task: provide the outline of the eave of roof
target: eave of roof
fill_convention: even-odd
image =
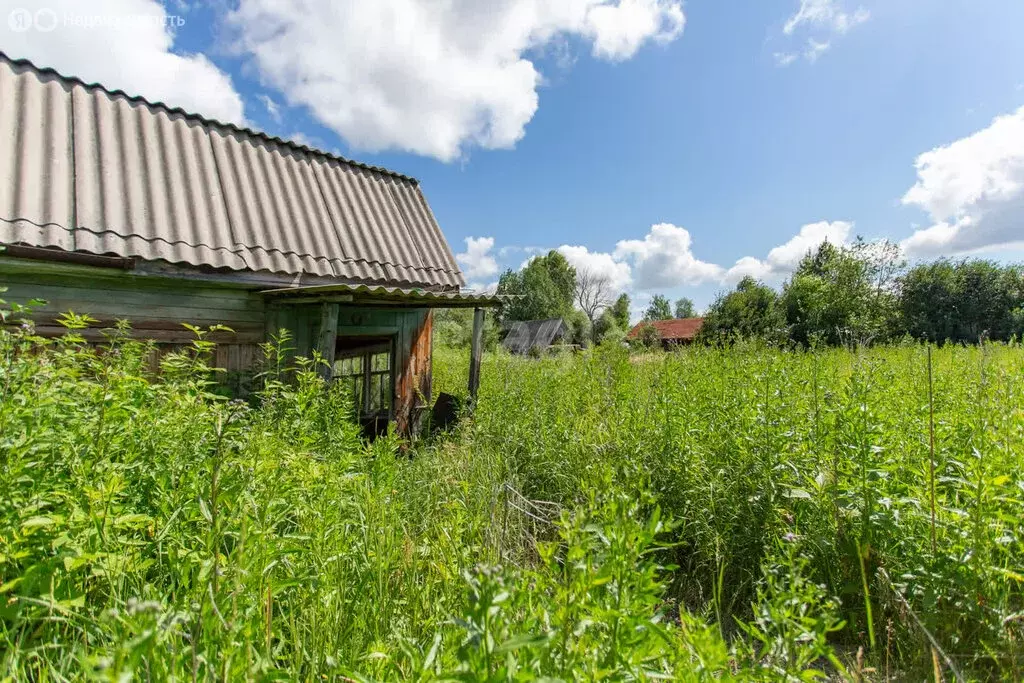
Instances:
[[[357,303],[374,303],[415,305],[427,308],[491,307],[500,307],[503,303],[501,295],[485,294],[465,294],[457,292],[440,292],[414,288],[404,288],[379,285],[353,284],[321,285],[289,287],[264,290],[259,293],[282,304],[293,304],[335,301]]]

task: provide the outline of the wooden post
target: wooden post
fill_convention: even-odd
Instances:
[[[484,310],[481,308],[475,308],[474,313],[468,386],[471,405],[475,405],[479,387],[482,346],[482,340],[484,317]]]
[[[339,313],[339,303],[321,303],[320,328],[317,349],[327,366],[319,366],[318,371],[325,380],[330,380],[333,376],[333,370]]]

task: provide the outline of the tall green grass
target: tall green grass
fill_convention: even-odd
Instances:
[[[151,372],[152,345],[131,341],[123,328],[97,349],[73,334],[84,320],[68,317],[71,334],[53,342],[36,338],[29,327],[0,331],[0,625],[0,676],[7,680],[201,680],[418,679],[504,680],[556,676],[566,679],[723,671],[729,665],[726,647],[698,621],[660,623],[663,572],[657,556],[662,526],[624,492],[590,490],[586,504],[566,510],[524,499],[506,486],[502,461],[476,458],[469,443],[444,440],[409,459],[392,436],[366,445],[350,419],[347,397],[324,385],[308,361],[282,375],[285,338],[267,346],[262,392],[249,403],[229,401],[217,393],[202,330],[193,346],[164,357],[158,373]],[[700,647],[704,663],[696,666],[684,644]],[[537,510],[531,523],[506,504]]]
[[[1021,607],[1022,356],[1018,347],[948,348],[934,352],[936,544],[931,544],[929,413],[926,349],[915,347],[807,354],[748,348],[632,358],[618,349],[537,361],[488,356],[477,411],[451,434],[419,441],[410,458],[393,436],[367,445],[350,421],[348,397],[323,384],[310,361],[282,369],[286,338],[269,345],[261,392],[246,403],[219,396],[201,329],[193,346],[164,357],[158,372],[151,370],[152,345],[129,340],[123,328],[97,349],[72,334],[82,321],[70,315],[71,334],[53,342],[34,337],[30,326],[0,332],[0,675],[9,680],[560,680],[894,678],[931,675],[933,647],[945,677],[1019,678]],[[435,390],[463,391],[466,360],[452,351],[435,353]]]
[[[637,472],[636,489],[650,492],[666,517],[676,520],[668,595],[691,611],[717,621],[725,638],[744,637],[753,622],[779,623],[764,607],[772,582],[797,570],[820,590],[818,608],[833,602],[838,621],[829,624],[828,642],[840,654],[898,675],[933,671],[933,647],[945,676],[1020,679],[1024,628],[1024,354],[1019,346],[986,344],[979,347],[947,346],[939,350],[913,345],[865,350],[783,351],[751,346],[632,357],[618,347],[536,361],[496,355],[485,363],[479,407],[469,431],[477,458],[501,453],[513,485],[527,496],[573,504],[609,465]],[[464,362],[442,352],[440,362]]]

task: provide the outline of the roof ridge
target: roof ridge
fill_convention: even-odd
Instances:
[[[257,130],[232,123],[226,123],[214,118],[188,111],[180,107],[173,107],[161,101],[152,101],[140,95],[131,95],[120,89],[112,89],[98,82],[89,83],[77,77],[64,75],[52,67],[40,67],[27,58],[15,58],[0,49],[0,59],[19,67],[28,67],[37,74],[53,76],[65,83],[81,86],[88,90],[99,90],[111,96],[124,98],[130,102],[137,103],[172,114],[182,115],[186,120],[196,121],[207,126],[214,126],[275,143],[284,145],[293,149],[306,152],[314,156],[340,162],[347,165],[403,180],[418,186],[420,182],[415,178],[386,168],[360,162]]]

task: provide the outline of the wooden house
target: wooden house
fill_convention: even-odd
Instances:
[[[233,331],[216,333],[215,364],[234,376],[252,375],[259,359],[259,344],[283,329],[289,332],[296,354],[310,356],[315,349],[328,361],[323,374],[352,385],[361,419],[372,430],[393,419],[402,433],[414,430],[431,397],[431,308],[472,307],[476,309],[470,392],[479,380],[479,347],[484,308],[498,305],[496,297],[464,294],[465,281],[416,179],[85,82],[0,55],[0,283],[9,302],[41,297],[47,303],[33,313],[38,331],[46,336],[63,333],[56,317],[70,309],[99,320],[85,335],[96,340],[119,319],[128,319],[136,336],[172,346],[189,343],[194,336],[181,324],[229,326]]]
[[[627,339],[634,339],[638,337],[645,326],[651,326],[657,331],[661,345],[666,350],[680,346],[692,344],[703,326],[704,318],[700,317],[651,321],[642,321],[632,328],[627,335]]]
[[[511,353],[521,355],[546,351],[555,344],[563,342],[568,334],[568,328],[561,318],[525,321],[514,321],[509,324],[501,343],[503,347]]]

